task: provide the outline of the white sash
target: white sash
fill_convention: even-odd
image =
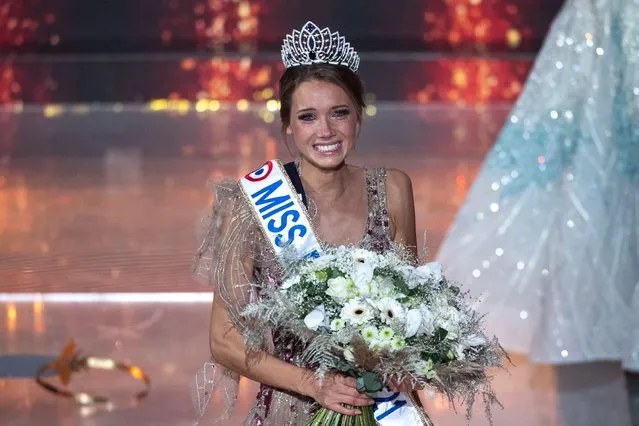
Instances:
[[[252,206],[264,234],[277,255],[281,254],[284,249],[290,245],[294,248],[300,258],[314,258],[320,256],[321,248],[314,234],[311,223],[306,210],[303,206],[299,195],[295,193],[291,183],[279,160],[272,160],[266,162],[263,166],[240,179],[241,186],[249,202]]]
[[[240,184],[244,193],[252,207],[264,234],[277,255],[281,254],[285,247],[292,245],[300,258],[315,258],[321,254],[321,247],[314,233],[306,208],[302,204],[300,194],[296,194],[292,184],[279,160],[269,160],[263,166],[240,179]],[[374,415],[379,426],[427,426],[426,422],[422,420],[421,413],[407,394],[390,392],[385,390],[371,396],[375,399]]]

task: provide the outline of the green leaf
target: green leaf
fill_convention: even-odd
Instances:
[[[436,364],[440,364],[443,360],[443,356],[437,353],[429,352],[425,352],[421,354],[421,358],[423,361],[427,361],[430,359]]]
[[[448,331],[442,328],[438,328],[438,329],[435,334],[435,338],[437,342],[440,342],[444,340],[448,334]]]
[[[336,363],[336,367],[340,372],[345,373],[349,372],[351,369],[349,363],[341,359]]]
[[[398,291],[399,292],[408,296],[411,291],[406,283],[402,278],[396,277],[395,276],[394,282],[395,286]]]
[[[360,392],[372,393],[381,391],[383,387],[383,383],[379,377],[375,374],[371,372],[367,372],[357,379],[357,390]]]

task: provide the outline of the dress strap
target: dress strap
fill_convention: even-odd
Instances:
[[[389,216],[387,204],[386,181],[387,172],[385,168],[376,168],[368,169],[365,171],[368,196],[368,215],[367,232],[372,244],[376,250],[383,251],[387,249],[390,245]]]

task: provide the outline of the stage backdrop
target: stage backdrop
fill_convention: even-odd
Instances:
[[[6,0],[0,8],[0,103],[148,102],[155,99],[269,100],[280,72],[279,49],[282,36],[310,19],[319,25],[339,29],[362,54],[361,73],[372,96],[377,100],[420,102],[447,101],[475,103],[513,100],[517,96],[534,57],[561,2],[557,0],[360,0],[327,0],[311,2],[298,0],[92,0]]]

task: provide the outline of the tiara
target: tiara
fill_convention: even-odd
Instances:
[[[283,42],[282,49],[282,59],[286,68],[304,65],[308,65],[320,63],[324,63],[347,66],[351,71],[356,72],[358,68],[360,60],[359,56],[352,46],[337,32],[331,32],[329,28],[321,29],[309,20],[300,31],[294,30],[292,34],[287,34]]]

